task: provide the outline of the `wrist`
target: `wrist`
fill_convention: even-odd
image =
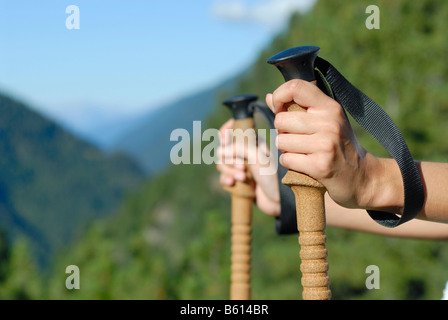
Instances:
[[[364,187],[357,189],[364,194],[358,195],[359,205],[363,209],[389,212],[398,214],[402,213],[404,202],[404,191],[401,173],[397,163],[394,159],[377,158],[367,152],[365,160],[364,183],[363,182]]]

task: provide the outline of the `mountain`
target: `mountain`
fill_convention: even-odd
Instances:
[[[75,238],[84,227],[93,220],[107,215],[119,205],[124,195],[137,187],[144,178],[140,167],[127,157],[119,154],[105,154],[92,145],[75,137],[55,123],[32,110],[24,104],[3,94],[0,94],[0,227],[7,231],[10,238],[26,237],[33,245],[33,251],[37,252],[41,262],[45,261],[54,251]]]
[[[26,282],[28,297],[57,299],[228,299],[230,270],[230,196],[222,191],[214,165],[171,165],[148,181],[135,193],[126,199],[113,215],[90,226],[82,238],[59,255],[43,285],[32,285]],[[411,1],[403,0],[375,2],[381,10],[381,30],[368,30],[365,25],[367,3],[360,1],[321,0],[307,15],[293,15],[287,29],[276,37],[260,54],[256,60],[235,82],[232,90],[219,93],[202,128],[218,127],[229,118],[229,113],[221,104],[222,98],[241,93],[252,93],[262,96],[284,82],[276,68],[266,64],[266,60],[275,53],[294,46],[312,44],[321,46],[321,56],[331,62],[356,86],[383,105],[402,131],[412,151],[417,157],[432,161],[447,160],[446,125],[448,121],[448,68],[447,63],[448,43],[446,39],[448,4],[445,0]],[[424,241],[380,236],[327,227],[327,243],[333,299],[374,299],[393,300],[440,299],[447,280],[448,248],[445,241]],[[277,236],[274,231],[274,219],[254,209],[252,235],[252,279],[253,299],[298,300],[301,292],[297,235]],[[81,290],[68,290],[64,285],[68,275],[60,271],[72,264],[78,265],[81,273]],[[11,259],[11,273],[3,273],[3,279],[39,279],[22,264]],[[371,264],[380,268],[380,289],[369,290],[366,285],[369,275],[366,271]],[[175,111],[164,123],[152,123],[162,128],[171,125]],[[359,132],[362,144],[371,150],[370,140]],[[152,144],[153,149],[169,143],[166,137]],[[4,296],[14,296],[15,285]],[[9,282],[0,278],[0,297],[3,283]],[[190,121],[181,127],[190,128]]]
[[[137,161],[147,174],[156,174],[161,170],[165,169],[170,163],[170,151],[172,147],[176,142],[170,142],[170,136],[172,131],[178,128],[182,128],[187,130],[191,134],[193,125],[193,121],[204,121],[214,112],[215,102],[219,96],[220,92],[232,90],[236,77],[233,77],[215,86],[205,89],[199,92],[188,95],[168,104],[160,106],[155,110],[141,117],[138,123],[125,132],[122,136],[118,137],[110,150],[117,151],[125,153]]]
[[[64,108],[44,112],[44,116],[56,122],[62,126],[67,130],[83,140],[88,141],[103,150],[109,150],[118,138],[122,136],[128,131],[139,123],[142,117],[141,112],[131,112],[117,108],[110,108],[93,102],[83,101],[73,102],[65,104]]]

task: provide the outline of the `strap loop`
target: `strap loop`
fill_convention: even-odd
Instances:
[[[320,88],[325,91],[343,106],[344,110],[348,112],[361,127],[362,127],[382,145],[396,161],[400,169],[403,180],[404,188],[404,207],[401,217],[391,213],[368,210],[369,215],[377,222],[382,225],[388,227],[395,227],[416,217],[422,209],[425,199],[425,195],[424,188],[420,172],[415,163],[404,139],[398,128],[384,110],[374,101],[354,86],[347,80],[327,61],[317,56],[315,63],[316,71],[316,78],[321,80]]]

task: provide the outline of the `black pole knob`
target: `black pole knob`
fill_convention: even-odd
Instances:
[[[257,96],[249,94],[240,95],[234,96],[223,101],[223,104],[230,108],[232,112],[234,119],[241,119],[252,118],[254,113],[255,105],[252,103],[258,99]]]
[[[273,65],[279,69],[286,81],[294,79],[300,79],[308,81],[315,81],[314,66],[314,62],[320,50],[320,48],[316,46],[299,46],[301,47],[296,47],[285,50],[273,56],[266,62]]]

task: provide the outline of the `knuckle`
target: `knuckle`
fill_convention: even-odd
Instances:
[[[332,170],[331,169],[331,164],[327,157],[321,156],[317,159],[316,163],[317,167],[316,168],[317,178],[321,178],[319,179],[325,178],[329,178],[331,175]]]
[[[294,79],[287,82],[286,85],[287,91],[288,89],[292,96],[299,96],[301,95],[303,91],[305,86],[306,86],[306,82],[302,80],[298,79]]]
[[[339,124],[347,118],[344,110],[341,105],[337,102],[333,100],[331,100],[330,103],[328,110],[330,116],[335,122]]]
[[[303,86],[304,81],[299,79],[292,79],[286,83],[287,88],[291,90],[301,90],[301,89]]]
[[[338,121],[332,118],[333,119],[328,119],[328,120],[324,122],[323,127],[326,133],[338,137],[341,135],[342,129]]]
[[[333,102],[336,104],[333,110],[334,110],[336,117],[340,119],[343,118],[345,119],[346,117],[344,110],[337,102]]]
[[[283,134],[279,134],[276,138],[276,147],[281,150],[285,149],[284,148],[285,140],[285,135]]]
[[[328,109],[332,112],[337,116],[344,116],[344,112],[342,106],[336,101],[332,99],[329,99],[328,105]]]
[[[321,151],[325,152],[326,153],[334,153],[336,148],[336,146],[332,138],[330,137],[324,137],[320,142]]]
[[[274,127],[278,129],[281,129],[284,125],[285,120],[283,112],[276,114],[274,121]]]

